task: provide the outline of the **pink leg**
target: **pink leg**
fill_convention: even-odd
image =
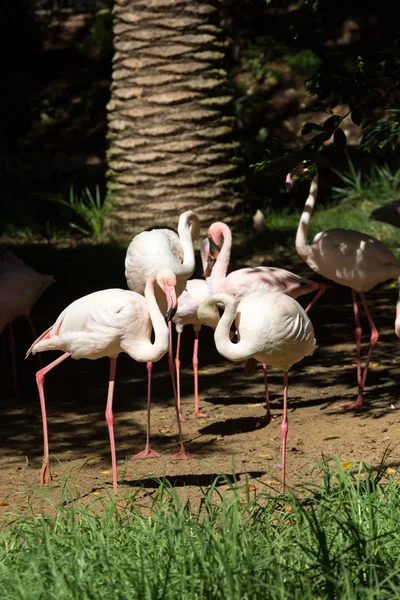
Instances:
[[[326,290],[326,284],[322,283],[321,282],[318,286],[319,290],[318,292],[308,306],[306,307],[305,312],[308,313],[313,306],[323,294]]]
[[[40,477],[41,486],[51,482],[52,479],[50,470],[49,459],[48,434],[47,427],[47,421],[44,391],[44,378],[47,373],[70,356],[70,353],[64,353],[64,354],[44,368],[40,370],[36,373],[36,378],[39,394],[41,407],[43,431],[44,449],[44,454]]]
[[[112,409],[116,367],[117,358],[110,358],[110,371],[108,392],[106,409],[105,413],[108,429],[110,442],[112,466],[113,492],[117,494],[117,477],[116,454],[114,431],[114,417]]]
[[[145,449],[141,452],[132,456],[131,459],[138,459],[155,458],[160,457],[160,454],[152,450],[150,446],[150,417],[151,395],[151,380],[153,364],[152,362],[147,362],[146,364],[148,375],[148,391],[147,414],[147,425],[146,442]]]
[[[362,377],[362,388],[364,389],[365,384],[369,365],[372,357],[373,352],[379,338],[379,334],[374,323],[366,301],[364,293],[360,292],[359,294],[362,301],[367,316],[371,331],[370,338],[370,346],[364,370]]]
[[[361,343],[362,331],[359,313],[359,309],[357,301],[357,293],[352,289],[352,293],[353,307],[356,327],[355,331],[356,349],[357,354],[356,358],[357,362],[357,376],[358,392],[358,396],[356,401],[352,403],[345,403],[341,405],[341,409],[354,409],[362,406],[363,400],[363,387],[361,369]]]
[[[174,399],[176,402],[177,395],[175,379],[175,375],[173,355],[172,340],[172,322],[170,321],[168,322],[169,334],[169,346],[168,363],[172,384]]]
[[[27,316],[27,319],[31,330],[33,335],[33,339],[36,340],[38,337],[37,333],[35,329],[32,321],[30,316]],[[37,353],[38,360],[39,364],[39,366],[41,369],[43,365],[42,364],[41,354],[39,353]]]
[[[284,407],[283,420],[281,425],[282,443],[282,493],[286,492],[285,491],[286,463],[286,442],[288,429],[287,410],[287,400],[288,378],[288,373],[286,370],[284,373]]]
[[[177,333],[177,348],[175,361],[176,375],[176,396],[175,396],[178,407],[180,418],[183,421],[187,420],[181,412],[181,402],[180,379],[180,361],[179,357],[180,353],[181,333]]]
[[[207,413],[203,413],[199,411],[199,403],[198,380],[198,357],[199,335],[199,331],[195,330],[195,335],[192,361],[194,373],[194,394],[195,398],[194,407],[195,417],[201,417],[208,418],[209,415]]]
[[[184,448],[183,437],[181,422],[180,407],[178,403],[178,395],[175,402],[177,422],[178,422],[178,428],[180,440],[180,450],[177,454],[172,457],[173,460],[182,459],[187,459],[196,458],[198,455],[191,454],[186,452]],[[179,344],[179,337],[178,342]]]
[[[16,361],[15,344],[15,340],[13,330],[12,322],[9,323],[10,346],[12,365],[13,382],[14,392],[15,397],[18,399],[19,395],[17,383],[17,372]]]
[[[268,386],[267,365],[263,364],[264,379],[265,387],[266,401],[267,421],[269,424],[272,420],[276,420],[272,417],[270,410],[270,403]]]

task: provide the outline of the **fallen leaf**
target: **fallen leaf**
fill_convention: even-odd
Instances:
[[[357,425],[360,427],[366,427],[366,424],[364,423],[358,423]]]
[[[21,471],[24,469],[22,467],[18,467],[17,466],[16,471]]]
[[[340,439],[342,437],[340,436],[328,436],[322,439],[325,441],[327,441],[336,439]]]
[[[158,418],[161,419],[166,419],[166,416],[164,415],[162,415]]]
[[[395,474],[397,472],[396,469],[389,467],[386,469],[386,473],[389,474]]]
[[[9,504],[8,502],[4,501],[0,501],[0,506],[8,506]]]
[[[373,367],[377,367],[381,364],[379,363],[375,362],[377,363],[372,363],[371,367],[372,366]]]
[[[251,403],[249,404],[246,405],[251,408],[262,407],[264,403]]]
[[[284,509],[286,512],[290,512],[294,510],[293,509],[291,506],[285,506]]]
[[[268,483],[266,484],[275,485],[281,485],[281,482],[276,480],[270,480],[266,482]]]
[[[93,493],[92,491],[90,495],[100,495],[100,492],[98,491],[94,491]]]
[[[161,427],[163,428],[159,428],[159,432],[165,434],[170,432],[170,428],[168,427]]]
[[[105,470],[100,472],[105,475],[109,475],[111,472],[111,470]]]
[[[261,454],[257,456],[260,458],[272,458],[272,455],[268,453],[264,454]]]
[[[249,484],[246,489],[249,491],[256,491],[257,488],[256,487],[254,484]]]
[[[342,462],[342,466],[341,464],[343,470],[350,470],[354,463],[352,461],[348,461],[343,463]]]
[[[129,448],[129,444],[127,443],[121,443],[120,446],[121,449]]]

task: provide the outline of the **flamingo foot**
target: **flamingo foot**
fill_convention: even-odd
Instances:
[[[187,419],[180,411],[179,416],[180,421],[185,422],[186,422]],[[177,419],[175,416],[175,421],[177,421]]]
[[[209,415],[207,413],[203,413],[199,411],[198,411],[196,412],[195,413],[195,417],[198,418],[209,418]]]
[[[343,410],[351,410],[359,408],[363,406],[363,398],[362,396],[358,396],[357,400],[355,402],[351,403],[345,403],[341,404],[340,409]]]
[[[277,420],[277,418],[273,416],[269,413],[266,416],[266,421],[268,425],[270,423]]]
[[[199,458],[199,455],[189,453],[184,450],[177,453],[177,454],[172,457],[172,460],[186,460]]]
[[[152,458],[156,458],[161,457],[159,453],[151,449],[150,446],[146,446],[146,448],[141,452],[131,456],[129,460],[145,459]]]
[[[43,462],[41,469],[40,478],[40,482],[42,486],[44,486],[51,483],[52,479],[49,463]]]

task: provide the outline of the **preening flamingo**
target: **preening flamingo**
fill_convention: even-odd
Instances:
[[[396,199],[389,202],[379,207],[373,211],[370,216],[371,219],[387,223],[396,227],[400,229],[400,199]]]
[[[295,299],[318,289],[318,292],[305,310],[308,312],[326,289],[325,284],[312,281],[280,268],[263,266],[242,268],[227,274],[230,259],[232,244],[232,234],[229,226],[221,222],[215,222],[209,227],[208,234],[210,248],[207,267],[204,274],[210,278],[211,293],[226,293],[234,297],[236,301],[241,300],[244,296],[253,291],[260,290],[281,292]],[[271,421],[267,376],[267,366],[263,363],[266,395],[267,419]],[[245,374],[250,374],[254,365],[254,361],[250,361],[245,370]]]
[[[386,247],[383,243],[371,236],[354,230],[334,228],[318,233],[309,245],[307,239],[310,218],[312,214],[318,193],[318,173],[317,171],[311,183],[308,197],[299,224],[296,237],[296,249],[299,255],[308,265],[314,271],[337,283],[351,288],[356,328],[355,334],[357,353],[357,370],[358,396],[355,402],[343,405],[343,408],[354,409],[363,405],[363,393],[370,361],[379,336],[366,301],[364,293],[369,291],[379,283],[400,276],[400,262]],[[363,373],[361,367],[361,337],[362,333],[357,300],[357,292],[360,297],[371,329],[369,349]],[[287,185],[292,186],[294,182],[293,176],[305,169],[301,164],[297,169],[287,176]]]
[[[205,324],[210,324],[217,305],[224,305],[224,312],[215,330],[214,338],[218,352],[227,359],[237,362],[251,358],[269,366],[284,370],[284,410],[281,428],[282,438],[282,492],[285,487],[286,461],[286,443],[288,427],[287,408],[288,369],[304,357],[313,353],[316,347],[312,323],[298,302],[284,293],[259,290],[247,293],[238,304],[232,296],[222,293],[212,295],[201,304],[198,311],[198,317]],[[239,341],[235,344],[230,341],[230,328],[234,319]]]
[[[195,259],[193,245],[193,241],[198,238],[200,229],[199,220],[196,214],[191,210],[181,213],[178,224],[178,233],[168,228],[151,228],[134,237],[128,248],[125,261],[125,273],[129,289],[143,294],[147,278],[153,275],[156,270],[163,267],[171,269],[176,277],[176,293],[177,297],[181,295],[185,288],[187,279],[193,274],[195,267]],[[175,385],[174,364],[172,350],[172,331],[171,326],[169,322],[170,336],[170,342],[168,362],[171,376],[173,382],[175,402],[177,406],[177,397]],[[156,286],[155,293],[161,312],[165,312],[166,308],[164,296]],[[181,452],[177,454],[175,458],[191,458],[184,450],[181,435]],[[152,363],[147,364],[149,386],[151,385]],[[151,456],[143,452],[131,458],[147,458]],[[181,433],[180,418],[178,420],[178,426]],[[177,308],[176,304],[173,308]]]
[[[44,368],[37,372],[36,377],[40,400],[43,426],[44,446],[43,464],[40,477],[42,485],[51,481],[46,412],[44,390],[44,377],[52,369],[69,357],[76,359],[85,358],[95,360],[106,356],[110,358],[110,370],[107,403],[105,414],[109,432],[112,466],[113,490],[117,492],[117,475],[112,406],[117,356],[123,351],[138,362],[157,362],[169,349],[169,330],[163,315],[160,311],[153,288],[157,285],[165,291],[167,306],[170,311],[176,302],[175,290],[176,280],[175,275],[168,269],[160,269],[154,277],[150,277],[146,283],[144,296],[127,290],[111,289],[94,292],[73,302],[60,314],[55,323],[36,340],[26,354],[58,349],[65,353]],[[148,428],[146,447],[151,453]],[[155,341],[151,342],[152,329],[154,329]],[[150,403],[150,387],[148,393],[148,407]]]
[[[9,328],[14,390],[15,395],[18,395],[17,386],[17,375],[15,351],[15,346],[12,323],[17,317],[24,316],[26,317],[30,326],[34,339],[37,335],[30,316],[30,313],[33,306],[47,288],[56,280],[51,276],[38,273],[34,269],[27,265],[10,251],[6,251],[0,259],[0,335],[8,324]]]

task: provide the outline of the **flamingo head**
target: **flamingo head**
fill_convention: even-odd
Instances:
[[[286,189],[287,193],[290,193],[295,183],[295,182],[299,175],[300,175],[308,169],[305,167],[304,163],[300,163],[286,175]]]
[[[207,265],[204,271],[204,276],[208,278],[211,274],[214,265],[218,258],[219,254],[221,250],[221,246],[223,239],[223,229],[226,225],[222,223],[216,222],[211,225],[208,231],[208,246]]]
[[[171,320],[174,316],[176,312],[178,307],[175,287],[177,282],[175,273],[171,269],[165,268],[158,271],[157,274],[156,280],[158,284],[163,291],[166,297],[167,303],[167,307],[166,318],[167,322]]]

